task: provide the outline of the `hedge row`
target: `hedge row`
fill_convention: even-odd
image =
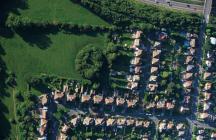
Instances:
[[[58,29],[62,29],[66,31],[90,32],[101,32],[112,31],[119,30],[116,26],[112,26],[96,25],[89,25],[85,24],[81,25],[82,24],[66,23],[58,22],[40,21],[34,21],[29,18],[25,17],[21,17],[14,14],[10,13],[6,21],[6,26],[10,28],[17,29],[29,27],[38,28],[45,28],[54,27]]]

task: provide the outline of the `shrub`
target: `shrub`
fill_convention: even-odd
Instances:
[[[89,45],[80,51],[77,56],[75,62],[75,66],[76,70],[83,76],[81,77],[91,80],[99,79],[104,63],[104,56],[101,50],[91,45]]]

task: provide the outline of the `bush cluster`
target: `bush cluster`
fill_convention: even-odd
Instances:
[[[10,13],[6,21],[6,25],[7,27],[17,29],[25,27],[40,28],[45,28],[54,27],[58,29],[62,29],[66,31],[81,32],[100,32],[113,31],[118,29],[114,26],[96,25],[89,25],[85,24],[81,25],[82,24],[67,23],[59,22],[41,21],[34,21],[29,18],[25,17],[18,16],[14,14]]]
[[[168,10],[145,4],[137,4],[136,2],[128,0],[72,0],[73,2],[77,2],[89,9],[107,21],[116,25],[121,26],[129,26],[133,24],[137,24],[139,26],[137,23],[150,23],[155,26],[161,28],[165,28],[175,30],[186,30],[193,31],[197,32],[198,31],[201,24],[201,17],[197,14],[175,11]]]

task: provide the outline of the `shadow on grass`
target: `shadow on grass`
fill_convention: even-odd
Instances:
[[[64,33],[67,34],[82,35],[84,34],[90,36],[95,37],[99,35],[103,35],[104,33],[103,32],[95,31],[89,31],[91,30],[87,31],[89,30],[83,31],[78,29],[74,29],[68,30],[70,29],[65,30],[64,28]]]
[[[39,28],[34,28],[30,27],[28,28],[22,29],[18,29],[17,28],[16,33],[20,35],[20,38],[21,36],[23,40],[31,46],[33,47],[37,47],[41,49],[45,49],[49,48],[52,43],[51,39],[47,36],[50,34],[56,34],[58,31],[58,29],[54,28],[45,28],[47,29]]]
[[[28,5],[27,0],[7,0],[5,1],[1,1],[0,10],[0,22],[1,24],[5,22],[7,17],[8,13],[12,12],[19,15],[20,14],[18,10],[19,9],[27,9],[28,7]]]
[[[2,55],[6,55],[5,54],[4,50],[1,45],[0,46],[0,91],[1,95],[0,100],[0,139],[5,139],[9,137],[10,135],[11,125],[8,119],[9,118],[6,118],[5,114],[10,112],[9,111],[8,109],[2,102],[3,99],[4,101],[4,97],[8,97],[10,96],[9,93],[6,92],[7,86],[5,83],[6,80],[8,76],[7,72],[7,68],[4,62],[1,57]]]

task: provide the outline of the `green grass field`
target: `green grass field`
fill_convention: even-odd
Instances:
[[[16,102],[14,94],[17,90],[26,91],[27,87],[27,80],[32,76],[44,73],[75,79],[81,79],[81,77],[75,69],[75,58],[80,49],[91,43],[97,47],[102,48],[106,46],[106,34],[72,34],[50,30],[48,31],[42,31],[38,29],[28,31],[15,33],[14,36],[8,37],[9,38],[0,36],[0,52],[4,52],[0,56],[7,68],[7,71],[13,72],[16,76],[17,86],[13,88],[9,87],[0,90],[1,94],[0,103],[0,139],[4,140],[4,138],[21,140],[17,125],[9,121],[16,118]],[[80,24],[103,25],[110,25],[102,19],[86,9],[79,5],[74,3],[69,0],[27,0],[27,6],[17,10],[13,10],[18,16],[27,17],[34,21],[41,21],[58,22]],[[6,11],[15,7],[16,3],[12,3],[4,7]],[[32,90],[35,94],[40,94],[39,91]]]
[[[98,47],[104,47],[106,41],[105,36],[101,35],[94,35],[90,36],[88,35],[84,35],[66,34],[62,32],[59,32],[55,34],[34,33],[30,32],[24,34],[29,37],[22,37],[17,34],[12,38],[10,39],[5,38],[1,38],[0,41],[4,50],[6,55],[2,57],[5,63],[6,63],[7,67],[10,71],[14,72],[17,77],[18,86],[24,88],[26,87],[25,82],[30,76],[35,75],[41,73],[55,74],[61,76],[79,79],[81,78],[79,74],[75,71],[74,61],[75,63],[75,58],[79,50],[89,44],[92,44]],[[48,48],[41,48],[42,46]],[[27,41],[32,40],[29,42]]]
[[[69,78],[76,79],[81,79],[81,77],[75,69],[75,58],[80,49],[84,47],[89,44],[92,44],[103,49],[106,45],[106,35],[97,34],[91,35],[81,34],[77,35],[73,34],[67,34],[62,32],[52,33],[35,32],[31,30],[32,31],[19,34],[15,34],[13,38],[8,38],[0,37],[1,46],[5,54],[1,56],[7,67],[7,70],[15,73],[17,82],[17,87],[11,88],[6,89],[9,95],[1,98],[3,105],[6,109],[4,112],[4,121],[0,121],[0,123],[3,122],[6,129],[12,139],[20,135],[16,129],[16,125],[10,124],[7,120],[15,118],[15,111],[13,91],[16,90],[20,90],[24,91],[27,89],[27,85],[26,81],[29,77],[43,73],[52,74]],[[0,129],[0,133],[3,133],[5,131]]]
[[[78,24],[82,24],[101,25],[109,25],[105,21],[100,18],[86,9],[77,4],[74,3],[69,0],[28,0],[27,3],[27,8],[22,10],[20,9],[17,11],[22,15],[20,16],[28,17],[33,20],[38,21],[50,21],[57,22],[55,21],[64,22],[69,22]]]

